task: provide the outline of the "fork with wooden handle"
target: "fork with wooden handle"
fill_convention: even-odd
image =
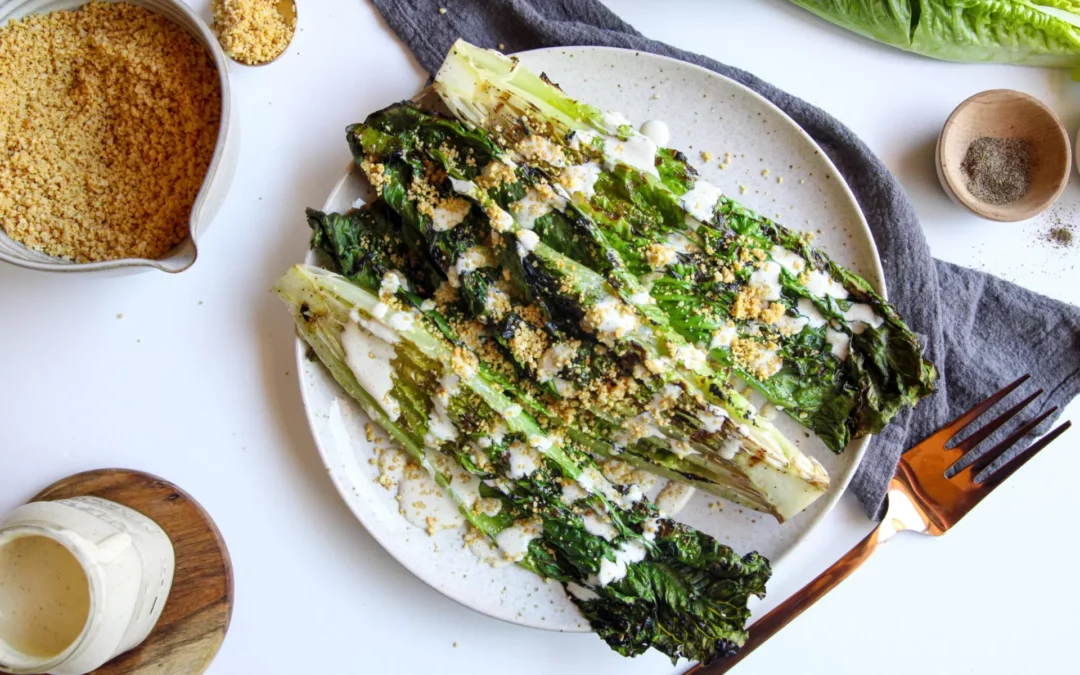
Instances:
[[[748,640],[737,654],[708,666],[696,666],[686,675],[718,675],[726,672],[840,583],[856,569],[883,543],[903,529],[939,536],[954,525],[997,486],[1070,427],[1070,422],[1063,423],[997,469],[983,481],[976,482],[978,475],[1058,409],[1054,407],[1021,426],[990,450],[980,454],[970,463],[960,462],[979,444],[1041,395],[1041,388],[951,448],[946,447],[949,441],[1031,377],[1025,375],[959,417],[902,455],[887,494],[887,510],[881,523],[864,539],[827,570],[750,627]],[[945,474],[954,464],[963,468],[949,478]]]

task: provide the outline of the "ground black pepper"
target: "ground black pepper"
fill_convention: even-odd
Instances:
[[[1058,248],[1071,248],[1075,242],[1074,227],[1070,224],[1059,223],[1047,230],[1044,236],[1049,243]]]
[[[961,165],[968,189],[978,200],[991,205],[1005,205],[1018,201],[1028,191],[1032,170],[1031,143],[1027,140],[980,137],[970,144]]]

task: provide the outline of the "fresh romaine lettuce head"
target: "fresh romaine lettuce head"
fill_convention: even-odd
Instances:
[[[791,0],[796,4],[840,26],[872,39],[932,58],[961,62],[1000,62],[1024,65],[1077,68],[1080,64],[1080,0]]]

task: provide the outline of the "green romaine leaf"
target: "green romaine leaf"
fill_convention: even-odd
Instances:
[[[958,62],[1001,62],[1025,65],[1074,68],[1080,64],[1080,3],[1075,0],[791,0],[796,4],[831,22],[869,38],[929,57]]]

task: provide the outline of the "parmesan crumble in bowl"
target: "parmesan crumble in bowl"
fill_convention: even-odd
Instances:
[[[42,271],[67,272],[140,271],[149,267],[174,274],[188,269],[197,259],[197,241],[223,203],[236,167],[240,138],[228,77],[228,61],[212,32],[182,0],[0,0],[0,48],[0,73],[23,75],[48,71],[50,81],[36,90],[23,90],[10,78],[0,77],[0,261]],[[72,100],[83,102],[76,112],[79,134],[57,133],[67,128],[59,123],[72,113]],[[26,109],[3,106],[6,99]]]

